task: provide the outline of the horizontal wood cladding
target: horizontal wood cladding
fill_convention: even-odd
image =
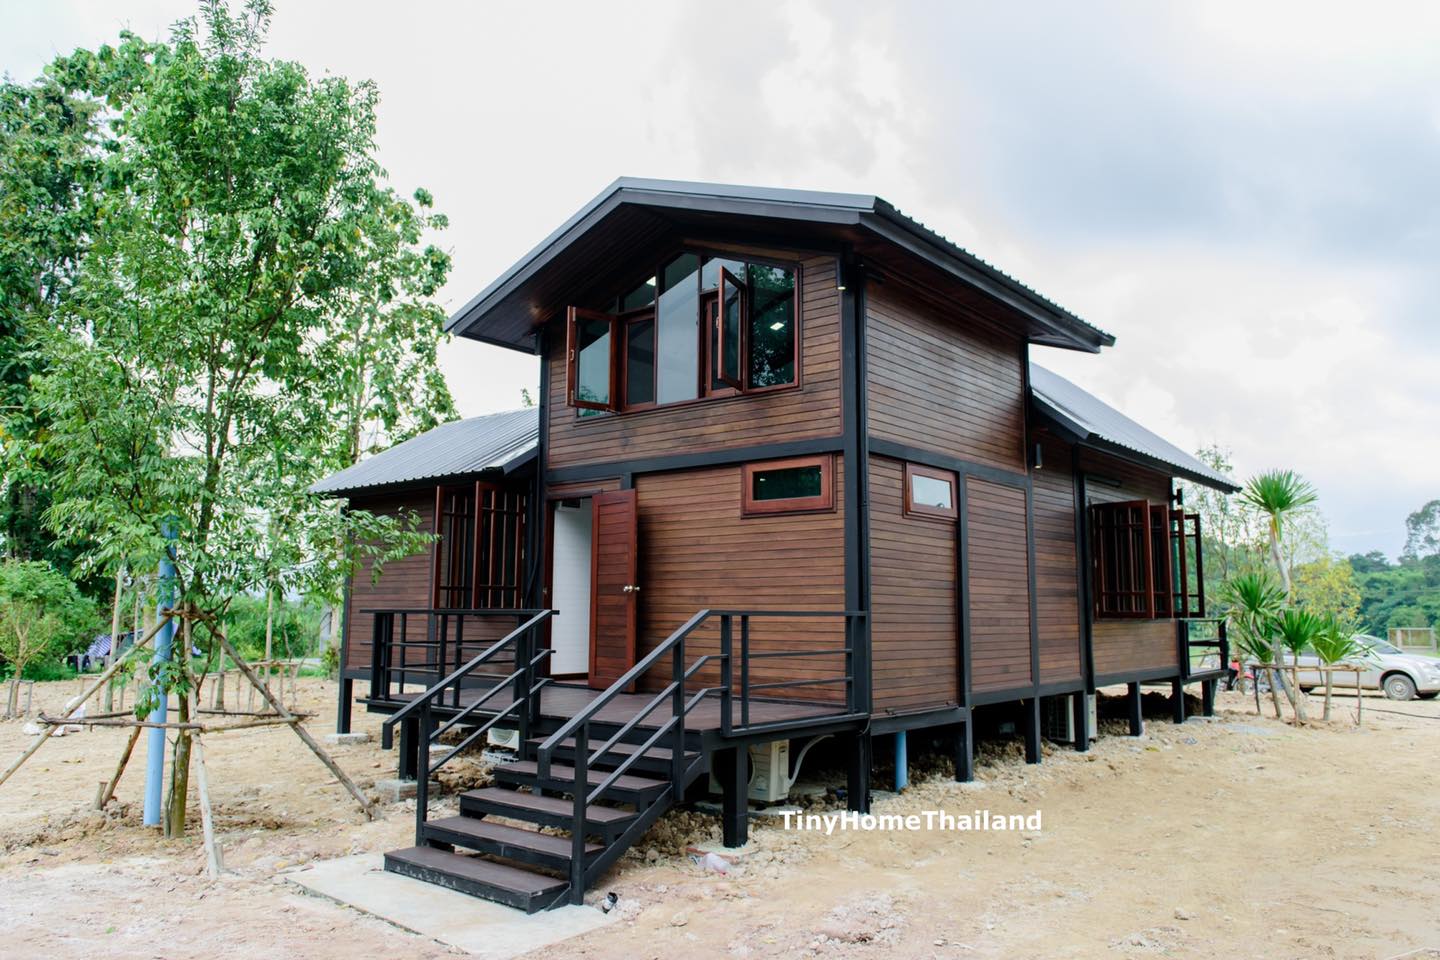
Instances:
[[[902,463],[874,456],[870,460],[871,626],[872,696],[875,712],[904,711],[959,703],[959,644],[957,556],[957,523],[951,520],[904,515]]]
[[[842,512],[741,517],[741,467],[731,466],[637,476],[640,555],[640,626],[636,657],[644,656],[702,608],[844,611],[844,540]],[[751,622],[752,651],[838,648],[844,645],[843,617],[816,619],[771,619]],[[841,655],[818,655],[811,657],[757,661],[750,674],[753,683],[841,676],[845,670]],[[719,623],[715,620],[687,638],[685,656],[688,664],[706,653],[719,653]],[[769,690],[755,696],[801,699],[843,700],[843,684]],[[669,660],[647,678],[644,687],[654,690],[671,679]],[[718,682],[718,667],[699,672],[691,690]],[[843,503],[843,466],[837,456],[835,475],[838,503]],[[735,650],[739,650],[739,621],[735,625]]]
[[[1054,438],[1043,438],[1040,442],[1043,466],[1032,473],[1037,605],[1041,683],[1053,683],[1082,678],[1079,571],[1076,538],[1076,506],[1070,447]]]
[[[1026,494],[1024,490],[971,477],[966,480],[967,537],[967,565],[969,600],[971,690],[978,692],[1007,690],[1032,684],[1029,589],[1029,568],[1026,526]]]
[[[585,498],[598,493],[613,491],[619,489],[620,483],[618,479],[606,479],[602,480],[590,480],[547,484],[546,489],[547,498],[555,500]]]
[[[373,560],[363,556],[351,577],[345,638],[345,669],[370,670],[374,618],[363,610],[379,608],[427,608],[431,607],[432,553],[428,551],[384,563],[378,581],[372,581]],[[433,488],[421,491],[381,498],[351,499],[351,506],[377,515],[393,517],[406,513],[415,515],[420,529],[432,532],[435,500]],[[407,625],[406,639],[412,641],[425,640],[426,622],[424,617],[411,617]],[[419,651],[413,651],[411,657],[418,656]]]
[[[995,330],[957,309],[947,310],[897,285],[870,283],[866,289],[866,351],[869,435],[1016,472],[1025,471],[1023,350],[1020,339]]]
[[[1082,471],[1089,475],[1086,486],[1087,503],[1103,503],[1145,499],[1157,504],[1167,503],[1170,495],[1171,478],[1167,475],[1097,451],[1082,448],[1080,452],[1080,466]]]
[[[1100,676],[1146,670],[1178,669],[1176,633],[1176,623],[1171,620],[1100,620],[1095,622],[1092,629],[1095,676]]]
[[[815,257],[802,261],[800,387],[763,393],[660,407],[639,412],[581,418],[566,403],[565,337],[553,327],[549,338],[549,428],[546,464],[549,469],[835,436],[841,433],[839,293],[836,289],[836,265],[833,257]]]

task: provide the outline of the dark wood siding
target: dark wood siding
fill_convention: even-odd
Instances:
[[[807,258],[802,264],[801,319],[801,384],[799,388],[725,399],[711,400],[618,415],[581,418],[566,403],[564,332],[552,326],[550,339],[548,468],[554,468],[836,436],[841,433],[839,319],[839,302],[833,257]]]
[[[426,608],[431,607],[432,553],[428,550],[423,553],[390,561],[384,564],[378,581],[372,582],[373,564],[369,558],[362,558],[351,578],[345,639],[345,669],[369,671],[371,664],[373,617],[362,611],[377,608]],[[414,513],[422,530],[432,531],[435,497],[433,488],[422,491],[380,498],[352,499],[352,506],[379,515],[395,517],[403,513]],[[419,617],[409,622],[406,640],[424,640],[426,632],[425,618]]]
[[[874,456],[870,461],[870,507],[873,703],[876,712],[901,711],[959,703],[958,672],[957,524],[949,519],[905,517],[903,507],[903,463]]]
[[[871,436],[1018,472],[1025,471],[1023,353],[1020,338],[998,332],[957,308],[945,309],[896,286],[872,283],[867,286],[867,321],[868,415]]]
[[[1092,628],[1094,669],[1098,679],[1106,675],[1178,668],[1175,623],[1170,620],[1096,620]],[[1091,450],[1081,450],[1080,460],[1082,471],[1106,479],[1103,483],[1092,479],[1086,483],[1087,504],[1145,499],[1157,504],[1167,503],[1172,483],[1167,475]]]
[[[1026,495],[1025,490],[971,477],[966,480],[967,535],[967,565],[969,584],[971,644],[971,689],[976,692],[1003,691],[1032,684],[1029,591],[1029,568],[1026,529]]]
[[[1043,467],[1032,472],[1034,508],[1037,620],[1039,638],[1041,683],[1055,683],[1081,679],[1082,673],[1078,565],[1076,537],[1075,494],[1070,447],[1054,438],[1040,440]]]
[[[741,517],[741,468],[734,466],[637,476],[641,559],[640,633],[637,656],[642,657],[699,610],[709,608],[844,610],[844,541],[842,512]],[[756,621],[752,626],[752,649],[798,649],[843,646],[843,622],[839,619]],[[843,674],[843,662],[837,656],[770,661],[752,671],[752,681],[815,678]],[[713,622],[687,640],[686,660],[718,651],[719,625]],[[842,686],[767,690],[766,696],[840,700]],[[835,469],[836,501],[843,504],[843,467],[838,456]],[[668,664],[648,679],[647,687],[663,685],[670,677]],[[714,682],[718,673],[712,670],[699,675],[701,683]]]

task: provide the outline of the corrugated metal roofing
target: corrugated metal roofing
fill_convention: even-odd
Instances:
[[[509,473],[534,456],[538,445],[538,409],[529,408],[448,422],[388,449],[318,482],[310,488],[312,492],[324,494],[344,494],[450,477],[474,475],[493,470]]]
[[[1176,475],[1212,487],[1233,492],[1240,488],[1232,479],[1212,469],[1196,458],[1170,443],[1076,385],[1039,365],[1030,363],[1030,385],[1032,399],[1041,411],[1083,440],[1122,449],[1172,468]]]

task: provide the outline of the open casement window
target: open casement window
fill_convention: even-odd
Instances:
[[[749,314],[746,284],[728,270],[721,268],[720,273],[716,339],[718,351],[716,375],[720,382],[738,390],[744,390],[748,337]]]
[[[816,456],[745,464],[742,470],[742,516],[760,516],[789,513],[829,512],[835,509],[833,474],[834,456]]]
[[[619,407],[619,365],[617,359],[617,347],[621,339],[621,323],[615,315],[571,306],[567,312],[567,393],[569,405],[583,409],[614,411]]]
[[[1094,612],[1097,619],[1191,618],[1204,616],[1203,569],[1199,516],[1169,509],[1168,505],[1141,500],[1091,505],[1090,518]]]
[[[432,604],[439,609],[522,609],[527,495],[480,482],[460,486],[443,486],[436,489],[433,593]]]

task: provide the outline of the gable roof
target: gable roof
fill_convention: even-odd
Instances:
[[[1202,462],[1144,427],[1071,382],[1032,362],[1030,366],[1031,401],[1039,413],[1078,442],[1173,471],[1173,475],[1226,492],[1236,492],[1241,488],[1230,478],[1212,469]]]
[[[487,473],[509,474],[535,456],[538,445],[538,409],[529,408],[447,422],[321,480],[310,487],[312,493],[339,495],[381,491],[429,481],[477,476]]]
[[[772,237],[773,241],[847,246],[870,262],[921,262],[949,280],[958,282],[1012,311],[1033,343],[1095,352],[1114,343],[1114,338],[875,196],[622,177],[615,181],[453,315],[445,328],[459,335],[516,349],[532,350],[535,330],[570,303],[578,303],[597,278],[664,249],[678,235],[729,230]]]

